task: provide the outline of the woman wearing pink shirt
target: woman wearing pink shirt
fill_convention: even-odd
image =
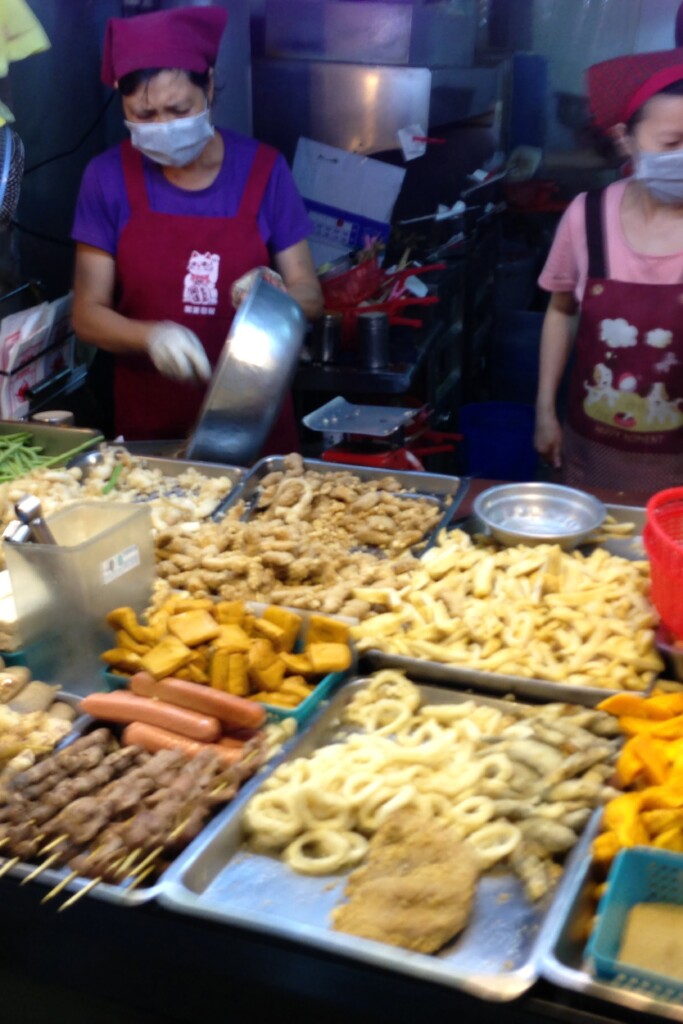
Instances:
[[[616,58],[591,67],[588,72],[589,101],[597,127],[612,137],[633,167],[632,177],[594,192],[578,195],[564,215],[538,284],[552,294],[542,331],[535,442],[537,450],[556,468],[561,467],[564,481],[572,486],[622,489],[626,484],[649,493],[683,483],[683,49]],[[570,381],[566,423],[561,427],[556,410],[557,390],[573,346],[576,351]]]

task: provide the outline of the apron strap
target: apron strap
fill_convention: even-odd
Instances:
[[[131,214],[135,211],[140,211],[149,209],[149,203],[144,175],[142,157],[139,151],[135,150],[130,140],[126,139],[121,144],[121,154],[123,171],[128,201],[131,209]]]
[[[278,153],[274,148],[261,143],[257,148],[243,193],[238,212],[238,216],[244,216],[255,219],[258,215]]]
[[[589,190],[586,195],[585,206],[585,221],[588,257],[588,279],[607,279],[609,275],[607,264],[607,255],[604,240],[604,207],[603,200],[604,188]]]

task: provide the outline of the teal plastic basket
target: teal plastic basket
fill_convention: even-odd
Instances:
[[[286,718],[294,718],[300,726],[304,724],[318,708],[321,704],[349,674],[348,672],[338,672],[328,674],[316,685],[314,691],[295,708],[287,708],[264,704],[268,721],[279,721]],[[119,689],[126,689],[130,677],[117,674],[103,670],[104,684],[103,688],[110,692]]]
[[[628,990],[650,998],[683,1005],[683,981],[620,962],[619,953],[629,911],[638,903],[665,903],[683,906],[683,854],[647,847],[636,847],[619,852],[609,873],[606,891],[599,904],[597,922],[586,949],[589,968],[599,977]]]

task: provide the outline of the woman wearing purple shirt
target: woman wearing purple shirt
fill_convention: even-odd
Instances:
[[[209,118],[214,89],[213,69],[227,14],[217,7],[191,7],[108,21],[104,50],[103,81],[119,89],[131,139],[94,159],[86,170],[79,195],[73,232],[77,244],[73,320],[79,337],[114,357],[114,430],[128,439],[184,438],[197,417],[210,371],[219,356],[243,288],[233,286],[253,269],[273,263],[285,287],[311,319],[322,312],[322,296],[306,239],[311,225],[284,158],[269,147],[236,133],[214,129]],[[298,446],[291,401],[286,401],[267,450],[285,452]]]

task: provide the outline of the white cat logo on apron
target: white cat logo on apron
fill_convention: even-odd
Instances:
[[[194,250],[189,258],[183,284],[183,298],[184,310],[185,314],[214,315],[218,302],[218,295],[217,284],[219,273],[220,255],[208,252],[202,253]]]

